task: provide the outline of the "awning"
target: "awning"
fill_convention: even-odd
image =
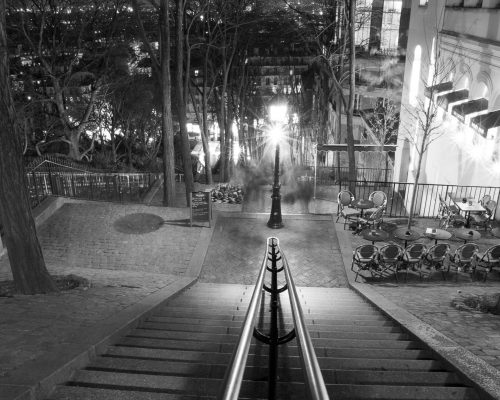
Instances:
[[[488,109],[488,100],[482,98],[477,99],[466,102],[456,105],[452,107],[452,115],[456,116],[460,121],[464,122],[467,115],[478,112],[485,111]]]
[[[452,90],[453,88],[453,83],[451,82],[444,82],[439,84],[431,86],[425,88],[424,93],[425,97],[430,97],[432,93],[432,95],[438,94],[443,92]]]
[[[482,114],[471,118],[470,125],[485,137],[486,137],[487,131],[491,128],[500,126],[500,110],[496,110],[485,114]]]
[[[443,95],[438,96],[437,99],[437,104],[441,107],[447,110],[449,104],[454,103],[458,101],[462,101],[468,99],[469,94],[468,90],[464,89],[456,91],[447,93]]]
[[[387,151],[392,152],[396,151],[397,145],[390,145],[360,144],[355,144],[354,147],[355,151],[367,152],[368,151]],[[329,151],[347,151],[347,144],[325,144],[318,146],[318,150]]]

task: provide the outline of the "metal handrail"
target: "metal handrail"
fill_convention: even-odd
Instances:
[[[300,356],[305,377],[306,384],[308,387],[311,399],[329,399],[329,398],[323,378],[310,336],[304,322],[304,318],[296,288],[285,256],[282,252],[282,258],[286,281],[288,288],[289,296],[299,350]]]
[[[262,294],[264,287],[264,279],[267,268],[269,248],[279,248],[279,238],[269,237],[266,243],[266,250],[259,274],[245,318],[238,342],[225,376],[222,393],[218,398],[222,400],[234,400],[238,399],[249,350],[258,310],[262,300]],[[310,336],[305,325],[303,314],[299,299],[289,267],[283,252],[280,249],[280,254],[286,281],[286,287],[289,291],[290,302],[295,329],[294,335],[297,339],[301,361],[308,390],[312,400],[330,400],[315,353]]]

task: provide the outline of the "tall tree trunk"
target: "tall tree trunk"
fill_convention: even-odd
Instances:
[[[355,85],[355,18],[356,2],[355,0],[351,0],[349,10],[349,71],[349,102],[346,116],[347,118],[347,148],[349,172],[349,188],[352,193],[355,194],[356,166],[355,160],[354,141],[353,113],[354,109]]]
[[[9,70],[7,41],[5,27],[5,0],[0,0],[0,149],[0,217],[5,235],[4,239],[7,250],[16,289],[22,293],[27,294],[54,292],[58,291],[46,268],[41,248],[39,243],[27,193],[27,181],[22,160],[22,153],[19,138],[20,133],[15,120],[13,101],[9,86]]]
[[[161,49],[160,70],[161,72],[159,78],[162,90],[162,118],[163,164],[163,206],[175,206],[175,163],[172,119],[171,102],[171,90],[170,57],[171,59],[170,46],[169,0],[161,0],[160,9],[160,39]]]
[[[178,119],[180,127],[182,152],[186,198],[187,205],[190,206],[190,194],[193,189],[193,175],[191,157],[191,151],[187,129],[186,106],[184,79],[188,79],[188,76],[184,77],[184,5],[184,0],[177,0],[176,39],[176,81],[175,85],[176,89],[176,99]],[[190,74],[187,70],[185,73]]]

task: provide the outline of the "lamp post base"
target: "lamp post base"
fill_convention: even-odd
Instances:
[[[270,217],[267,223],[268,228],[277,229],[284,227],[282,220],[281,209],[281,203],[280,186],[278,185],[273,186],[272,201],[272,205]]]

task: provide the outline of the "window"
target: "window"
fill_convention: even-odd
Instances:
[[[369,43],[371,22],[372,8],[372,0],[358,0],[358,3],[356,7],[355,37],[355,44],[360,47],[367,48]]]
[[[421,57],[421,45],[416,45],[414,52],[414,56],[412,68],[410,85],[409,94],[409,101],[410,105],[415,106],[418,104],[417,99],[419,84],[420,79]]]
[[[399,32],[399,28],[401,15],[402,5],[402,0],[390,0],[384,2],[382,21],[381,42],[381,48],[388,50],[395,50],[398,48]]]
[[[419,6],[427,6],[428,4],[428,0],[419,0]]]

